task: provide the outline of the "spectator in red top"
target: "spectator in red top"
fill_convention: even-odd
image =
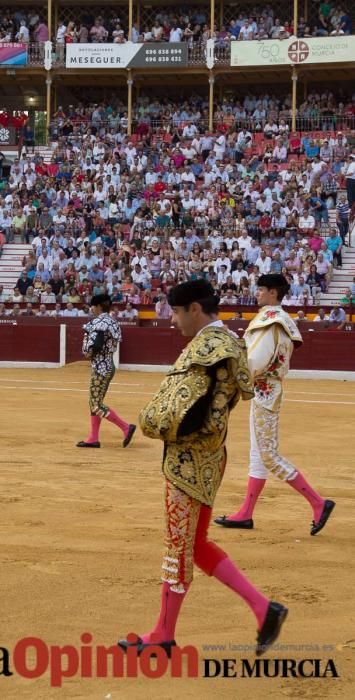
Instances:
[[[289,148],[290,154],[300,154],[301,148],[301,140],[297,132],[294,132],[290,134],[289,143]]]
[[[47,166],[44,162],[42,158],[40,158],[35,167],[35,171],[39,176],[43,176],[47,174],[48,170],[47,171]]]
[[[259,227],[263,233],[264,233],[269,230],[271,226],[272,218],[269,212],[265,211],[260,218],[259,223]]]
[[[157,182],[155,183],[153,188],[155,193],[159,194],[164,192],[165,190],[165,184],[164,184],[162,175],[159,174],[158,177]]]

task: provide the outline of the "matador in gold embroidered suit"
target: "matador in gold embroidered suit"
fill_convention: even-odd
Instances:
[[[165,478],[165,494],[166,546],[162,569],[163,590],[160,616],[154,630],[140,637],[137,645],[139,652],[155,640],[169,652],[174,644],[175,625],[183,599],[192,581],[194,564],[238,593],[252,609],[257,619],[259,653],[277,636],[287,611],[281,604],[270,601],[255,588],[234,565],[222,549],[208,540],[208,529],[214,500],[222,479],[226,462],[225,444],[230,412],[241,399],[251,399],[254,393],[248,368],[245,341],[241,340],[217,319],[218,297],[210,284],[203,280],[180,284],[170,292],[169,303],[173,311],[173,320],[185,336],[193,337],[162,383],[159,390],[140,414],[140,425],[145,436],[163,441],[164,445],[162,470]],[[128,640],[120,640],[119,645],[126,650],[129,645]]]

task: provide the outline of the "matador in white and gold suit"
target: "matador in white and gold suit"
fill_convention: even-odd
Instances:
[[[317,534],[324,526],[335,504],[333,501],[323,499],[310,485],[296,467],[278,453],[279,429],[279,420],[283,389],[283,380],[289,369],[291,357],[294,349],[302,344],[302,337],[295,322],[282,308],[280,303],[289,286],[286,279],[282,275],[270,274],[260,276],[258,283],[258,299],[262,308],[249,325],[245,334],[248,356],[248,366],[254,381],[254,397],[251,403],[250,420],[250,455],[248,487],[245,499],[240,509],[234,515],[218,517],[214,522],[228,528],[252,529],[255,525],[252,518],[255,505],[270,473],[286,482],[307,499],[312,507],[314,518],[311,527],[311,535]]]

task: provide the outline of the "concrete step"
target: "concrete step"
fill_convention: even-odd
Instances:
[[[4,272],[15,272],[22,271],[22,266],[20,265],[15,265],[12,263],[5,264],[7,263],[2,261],[1,263],[0,261],[0,277],[3,271]]]
[[[4,249],[19,248],[24,248],[29,249],[32,247],[31,244],[25,243],[20,242],[18,243],[12,241],[4,244]]]
[[[0,268],[2,263],[16,265],[22,265],[22,260],[23,256],[19,257],[20,256],[2,256],[0,259]]]
[[[20,275],[19,272],[21,271],[8,271],[2,270],[4,271],[1,271],[0,279],[13,279],[17,280],[18,279]]]
[[[332,305],[335,303],[340,301],[344,296],[344,294],[328,294],[326,295],[320,295],[319,300],[319,304],[320,306],[325,305]]]
[[[349,276],[338,278],[334,278],[330,281],[329,288],[337,287],[342,286],[349,286],[353,281],[353,276],[349,275]]]
[[[5,248],[3,250],[3,256],[1,257],[8,256],[17,257],[22,256],[25,254],[29,254],[30,250],[29,249],[19,248],[15,247],[17,248],[13,248],[9,249]]]

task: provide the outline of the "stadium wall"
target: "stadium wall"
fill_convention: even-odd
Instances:
[[[14,321],[0,322],[0,366],[57,367],[83,359],[81,349],[83,334],[82,326],[86,319],[44,319],[40,321],[36,318],[29,317]],[[304,342],[302,347],[294,352],[291,365],[294,370],[355,372],[355,331],[341,331],[333,329],[316,330],[302,329]],[[128,325],[122,327],[123,340],[120,349],[120,366],[124,368],[140,368],[168,366],[173,363],[186,342],[178,330],[169,326],[157,327],[142,327]],[[236,331],[241,331],[246,324],[237,320],[231,327]]]

